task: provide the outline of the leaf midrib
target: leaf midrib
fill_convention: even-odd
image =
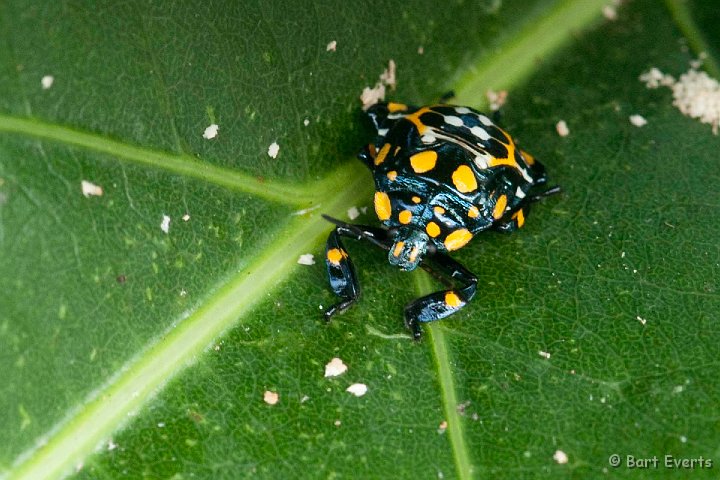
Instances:
[[[222,333],[242,321],[243,315],[251,310],[270,289],[289,276],[296,263],[297,255],[313,249],[330,227],[318,215],[290,219],[281,237],[267,246],[245,270],[237,274],[224,286],[220,286],[206,304],[165,334],[158,337],[113,378],[91,395],[83,406],[53,429],[47,443],[21,455],[10,474],[12,478],[44,478],[64,475],[75,465],[82,462],[101,442],[125,423],[130,413],[139,409],[150,400],[165,383],[187,366]],[[197,179],[287,205],[323,204],[323,211],[333,214],[358,201],[370,193],[370,184],[357,161],[347,164],[322,180],[305,184],[290,184],[277,180],[259,182],[251,176],[232,170],[200,162],[194,158],[131,145],[101,136],[32,119],[0,114],[0,131],[38,138],[104,153],[127,161]],[[485,104],[484,93],[486,88],[508,88],[521,82],[532,70],[536,59],[561,46],[575,30],[585,27],[597,19],[604,0],[581,2],[565,0],[506,45],[501,45],[493,57],[481,63],[462,78],[457,89],[457,102],[479,105]],[[449,424],[451,443],[459,478],[472,477],[471,461],[465,442],[460,419],[453,416],[456,395],[446,340],[442,332],[432,332],[431,336],[440,380],[439,386]],[[503,68],[511,55],[520,55],[513,69]],[[546,28],[552,28],[553,35],[545,35]]]

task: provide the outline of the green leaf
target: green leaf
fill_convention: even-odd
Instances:
[[[612,22],[599,13],[604,1],[459,2],[438,8],[437,2],[356,4],[126,2],[122,3],[16,1],[0,4],[0,367],[0,477],[17,478],[192,478],[297,477],[544,478],[648,477],[713,478],[705,462],[667,469],[664,458],[720,460],[718,281],[718,140],[709,127],[676,111],[669,89],[647,90],[637,77],[654,66],[677,78],[703,49],[708,72],[717,76],[720,50],[716,9],[702,2],[629,2]],[[325,326],[320,307],[333,303],[322,264],[324,240],[331,228],[319,213],[346,218],[348,207],[371,207],[357,222],[372,223],[372,178],[352,156],[369,138],[357,101],[363,87],[373,85],[391,58],[398,65],[398,86],[391,99],[415,104],[428,103],[454,88],[459,103],[482,107],[486,89],[509,89],[501,123],[544,164],[564,194],[537,204],[523,229],[510,235],[484,233],[455,256],[481,278],[478,297],[458,315],[425,327],[424,341],[413,343],[402,324],[403,305],[438,286],[426,274],[395,272],[372,246],[347,242],[364,290],[360,303]],[[324,365],[334,357],[341,357],[350,370],[337,378],[324,378]],[[657,467],[628,468],[628,456],[658,460]],[[82,180],[102,186],[103,196],[82,196]],[[368,385],[368,394],[356,398],[344,390],[356,381]],[[220,126],[217,138],[205,140],[202,133],[213,122]],[[316,265],[298,265],[299,255],[313,252]],[[571,135],[559,138],[554,126],[562,118]],[[280,394],[276,406],[262,401],[265,390]],[[627,119],[640,113],[649,123],[638,129]],[[281,147],[276,159],[266,153],[274,141]],[[611,454],[621,455],[618,469],[608,463]],[[567,454],[567,464],[554,460],[557,450]],[[161,229],[164,215],[171,218],[167,234]],[[40,84],[50,74],[50,89]]]

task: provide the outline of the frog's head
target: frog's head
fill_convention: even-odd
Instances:
[[[388,259],[391,265],[395,265],[406,271],[412,271],[418,266],[429,249],[431,250],[435,247],[429,245],[430,239],[426,233],[414,227],[402,227],[395,230],[393,239],[394,243],[389,250]]]

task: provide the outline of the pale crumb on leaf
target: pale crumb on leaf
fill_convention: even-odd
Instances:
[[[346,372],[348,369],[347,365],[339,358],[336,357],[331,359],[331,361],[326,364],[324,377],[333,377],[338,376]]]
[[[308,401],[310,398],[309,396],[305,395],[300,399],[300,403],[304,403]]]
[[[713,134],[717,135],[720,124],[720,83],[706,73],[692,68],[680,76],[676,82],[672,76],[664,74],[655,67],[646,72],[638,78],[649,88],[657,88],[662,85],[671,88],[673,95],[673,105],[685,115],[698,120],[702,123],[711,125]]]
[[[330,42],[329,42],[326,48],[326,51],[336,51],[337,46],[337,42],[338,41],[334,40]]]
[[[269,147],[267,152],[270,157],[274,159],[276,158],[279,152],[280,146],[275,142],[273,142]]]
[[[367,110],[371,106],[385,99],[386,86],[393,90],[395,89],[397,84],[396,73],[396,65],[394,60],[390,59],[387,67],[380,76],[378,81],[373,88],[365,87],[360,97],[363,110]]]
[[[634,114],[629,117],[630,123],[635,126],[640,127],[644,126],[648,123],[646,119],[642,116],[638,114]]]
[[[314,255],[310,253],[306,253],[308,254],[303,254],[298,257],[297,263],[303,265],[313,265],[315,264]]]
[[[441,434],[445,432],[448,426],[447,420],[446,422],[445,420],[441,422],[438,428],[438,433],[442,433]]]
[[[186,213],[186,214],[183,215],[182,220],[186,222],[189,221],[190,217],[190,215]]]
[[[643,325],[645,325],[647,322],[647,320],[639,316],[636,316],[636,319]]]
[[[341,421],[339,420],[335,420],[334,423],[335,426],[337,427],[341,426]]]
[[[305,118],[303,122],[304,126],[308,127],[306,126],[308,126],[310,122],[309,119],[306,118],[306,120]]]
[[[291,215],[304,215],[310,212],[319,208],[320,208],[321,204],[320,204],[304,209],[299,210],[291,213]]]
[[[358,397],[365,395],[367,393],[368,387],[364,384],[360,383],[356,383],[349,386],[346,390],[346,391]]]
[[[687,437],[683,435],[684,436],[680,436],[679,439],[682,443],[686,443],[688,439],[687,438]]]
[[[562,137],[564,137],[568,136],[570,132],[566,122],[564,120],[560,120],[556,125],[556,130],[558,134]]]
[[[180,292],[180,296],[183,297],[187,296],[187,292],[183,287]]]
[[[52,87],[52,86],[54,82],[54,77],[51,75],[44,75],[41,80],[41,84],[42,88],[46,90]]]
[[[486,97],[490,104],[490,109],[493,111],[497,111],[506,103],[508,94],[506,90],[497,91],[491,90],[486,90]]]
[[[617,13],[616,7],[612,5],[607,5],[602,8],[602,10],[603,16],[607,19],[611,21],[612,21],[616,20],[618,16]]]
[[[347,212],[347,214],[350,220],[354,220],[359,217],[360,213],[357,207],[353,206],[354,207],[349,208]]]
[[[539,351],[538,354],[543,357],[547,359],[549,359],[551,358],[551,354],[548,352],[543,351]]]
[[[391,90],[395,90],[397,82],[396,77],[396,65],[393,59],[390,59],[388,63],[388,67],[380,76],[380,82],[391,88]]]
[[[419,46],[417,52],[419,55],[423,55],[424,53],[424,48],[423,46]]]
[[[115,443],[114,443],[112,438],[108,440],[107,445],[107,450],[110,451],[111,451],[117,448],[119,446]]]
[[[210,126],[206,127],[202,136],[206,139],[212,139],[216,137],[218,133],[219,126],[216,124],[211,124]]]
[[[81,184],[82,193],[86,198],[90,196],[103,196],[103,188],[90,182],[82,179]]]
[[[163,428],[165,427],[165,423],[163,422],[159,422],[158,424],[157,422],[157,427],[159,428]]]
[[[568,461],[568,457],[566,453],[561,450],[557,450],[553,455],[553,459],[559,464],[566,464]]]
[[[274,405],[278,403],[279,401],[279,394],[275,392],[269,391],[265,391],[264,394],[264,402],[270,405]]]
[[[164,215],[160,226],[161,230],[165,233],[169,233],[169,229],[171,220],[170,216]]]

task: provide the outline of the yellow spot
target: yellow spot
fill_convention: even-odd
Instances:
[[[401,150],[401,146],[397,146],[394,151],[393,155],[396,156],[397,156],[398,152]]]
[[[488,163],[489,166],[507,165],[515,168],[519,170],[519,166],[516,161],[515,156],[515,145],[510,136],[502,130],[501,131],[505,136],[508,140],[508,143],[501,142],[506,146],[509,155],[505,158],[492,157]]]
[[[387,106],[389,113],[394,113],[399,111],[403,111],[407,110],[407,106],[404,104],[400,103],[388,102]]]
[[[478,208],[474,205],[470,207],[470,208],[468,211],[468,216],[471,218],[475,218],[479,217],[480,213]]]
[[[390,143],[386,143],[380,150],[375,158],[374,163],[376,166],[381,164],[385,159],[391,147]]]
[[[419,248],[417,247],[413,247],[410,254],[409,259],[410,262],[415,262],[415,260],[419,252]]]
[[[466,165],[461,165],[452,173],[452,179],[455,186],[460,193],[466,193],[471,192],[477,189],[477,180],[471,168]]]
[[[436,215],[441,215],[445,213],[445,209],[443,207],[439,206],[435,206],[433,210]]]
[[[428,127],[422,123],[419,117],[425,113],[432,111],[427,107],[423,107],[415,112],[405,116],[405,119],[411,121],[416,127],[420,135],[423,135]]]
[[[390,181],[394,181],[395,180],[397,176],[397,172],[395,171],[390,171],[387,173],[387,177]]]
[[[376,192],[374,198],[374,205],[376,213],[379,219],[384,221],[390,218],[391,214],[391,203],[389,198],[387,194],[383,192]]]
[[[444,242],[446,248],[450,251],[456,250],[461,248],[465,245],[472,239],[473,235],[466,229],[463,228],[456,230],[447,236]]]
[[[398,257],[401,253],[404,246],[404,242],[400,241],[395,244],[395,248],[393,250],[393,256]]]
[[[428,150],[415,154],[410,157],[410,162],[413,169],[416,173],[423,173],[432,170],[435,166],[437,159],[437,153],[432,150]]]
[[[523,150],[520,150],[521,153],[523,157],[528,165],[533,165],[535,162],[534,156]]]
[[[347,253],[339,248],[334,248],[327,251],[327,258],[330,263],[336,266],[339,266],[342,259],[347,257]]]
[[[507,204],[507,195],[501,195],[498,199],[495,206],[493,210],[493,217],[498,220],[503,214],[506,208]]]
[[[412,213],[408,210],[404,210],[399,214],[398,218],[400,223],[405,224],[411,223],[410,222],[412,218]]]
[[[413,196],[412,199],[413,202],[417,204],[421,202],[421,198],[417,196]]]
[[[518,227],[522,227],[524,224],[524,213],[522,209],[520,209],[512,215],[512,218],[516,220],[518,225]]]
[[[463,303],[459,296],[455,293],[452,291],[450,291],[446,293],[445,297],[445,301],[446,305],[453,308],[457,308],[463,305]]]
[[[426,227],[426,230],[429,236],[434,238],[438,236],[441,232],[439,226],[434,222],[429,222]]]
[[[375,159],[377,155],[377,151],[375,145],[371,143],[371,144],[368,145],[368,149],[372,158]]]

